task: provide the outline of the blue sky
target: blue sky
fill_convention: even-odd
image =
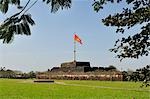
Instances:
[[[35,26],[31,27],[32,35],[30,36],[25,36],[21,35],[21,36],[16,35],[14,41],[10,44],[2,44],[2,40],[0,43],[0,67],[3,66],[10,69],[19,70],[24,71],[24,72],[33,70],[36,71],[44,71],[55,66],[60,66],[61,63],[71,61],[73,60],[73,34],[75,33],[83,40],[83,45],[77,44],[77,60],[82,61],[90,61],[92,66],[102,66],[107,67],[105,66],[113,65],[120,69],[125,70],[130,69],[134,69],[142,67],[149,63],[150,59],[150,56],[146,57],[142,57],[138,59],[125,59],[121,62],[116,58],[114,53],[109,52],[108,50],[113,47],[115,40],[123,36],[132,35],[133,32],[137,32],[141,29],[138,28],[139,26],[136,27],[131,30],[126,31],[125,34],[116,34],[115,31],[116,28],[112,27],[107,27],[102,24],[101,19],[107,16],[109,13],[114,12],[121,11],[124,3],[120,4],[115,4],[115,7],[111,4],[107,5],[104,10],[103,10],[98,13],[94,12],[92,6],[92,1],[82,0],[74,0],[72,4],[72,8],[67,10],[61,10],[56,13],[50,13],[50,8],[45,4],[39,1],[29,12],[32,13],[32,18],[35,20],[36,24]],[[17,10],[13,7],[9,10],[8,14],[4,15],[0,12],[0,23],[7,17],[14,13]]]

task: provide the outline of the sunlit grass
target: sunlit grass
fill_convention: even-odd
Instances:
[[[150,99],[150,93],[149,88],[141,88],[139,87],[141,83],[127,82],[119,82],[99,81],[78,81],[62,80],[54,81],[57,83],[33,83],[33,81],[31,80],[22,80],[4,79],[0,79],[0,99],[133,99],[133,97],[136,99]]]

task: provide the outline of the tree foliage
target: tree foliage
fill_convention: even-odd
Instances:
[[[61,8],[62,9],[67,8],[65,9],[71,8],[71,0],[44,0],[42,1],[51,6],[51,12],[56,12]]]
[[[15,35],[31,35],[30,26],[34,25],[35,23],[31,16],[31,14],[27,13],[30,8],[36,3],[37,3],[38,0],[37,0],[33,3],[31,3],[31,0],[28,0],[26,4],[23,6],[20,5],[20,0],[0,0],[0,11],[5,14],[8,10],[10,5],[14,5],[18,8],[16,9],[20,9],[20,11],[11,16],[2,22],[2,24],[0,24],[0,40],[3,40],[3,43],[10,43],[13,39]],[[51,6],[51,12],[53,12],[53,13],[57,11],[61,8],[62,9],[66,8],[70,8],[71,6],[71,0],[41,0],[45,3]],[[28,5],[30,4],[31,6]]]
[[[134,33],[134,35],[126,37],[122,37],[122,39],[118,39],[115,44],[114,48],[110,49],[111,52],[113,52],[117,53],[117,57],[122,59],[125,58],[139,58],[139,56],[148,56],[148,55],[150,51],[150,0],[128,0],[124,1],[129,5],[130,5],[130,8],[123,8],[123,11],[119,13],[111,14],[107,17],[104,19],[102,19],[102,22],[107,26],[117,27],[116,33],[117,32],[125,33],[123,32],[127,29],[130,29],[135,26],[140,24],[142,26],[140,31],[138,33]],[[95,11],[98,12],[101,10],[99,9],[103,9],[104,5],[108,3],[119,3],[125,0],[95,0],[94,4],[93,5]]]
[[[130,73],[132,74],[127,73],[129,74],[125,77],[130,81],[135,81],[135,82],[139,81],[143,81],[143,85],[142,83],[141,87],[146,86],[146,87],[150,86],[150,65],[146,65],[148,66],[138,69],[135,70],[137,71]]]
[[[150,0],[128,0],[124,1],[129,5],[130,5],[130,8],[123,8],[123,11],[119,13],[113,14],[115,15],[110,15],[104,19],[102,19],[102,22],[107,26],[113,26],[117,27],[116,33],[117,32],[119,32],[124,33],[125,29],[129,29],[139,24],[141,24],[142,25],[141,30],[139,33],[135,33],[134,35],[126,37],[122,37],[122,39],[118,39],[115,44],[114,48],[110,49],[110,51],[117,53],[117,57],[122,59],[125,58],[139,58],[139,56],[148,56],[150,49]],[[26,5],[22,6],[20,4],[20,0],[0,0],[0,10],[5,14],[8,10],[10,5],[16,5],[17,9],[20,9],[20,12],[18,12],[6,19],[0,26],[0,39],[3,40],[3,43],[10,43],[13,39],[15,34],[16,35],[31,35],[30,26],[35,24],[34,20],[32,19],[31,14],[27,13],[28,11],[38,0],[36,0],[30,7],[29,4],[31,4],[30,0],[27,1]],[[54,13],[58,11],[59,9],[63,9],[65,8],[67,9],[71,7],[71,1],[73,0],[42,0],[45,4],[49,5],[51,9],[51,12]],[[115,3],[115,2],[119,3],[123,1],[124,0],[94,0],[93,6],[95,11],[97,12],[101,9],[103,9],[104,5],[108,3]]]
[[[7,69],[4,67],[0,67],[0,78],[8,78],[19,79],[23,79],[36,78],[36,73],[33,71],[27,72],[29,73],[24,73],[20,71],[13,70]]]

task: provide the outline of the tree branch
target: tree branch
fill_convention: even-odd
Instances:
[[[28,1],[24,7],[21,11],[13,15],[9,18],[8,17],[5,21],[4,19],[4,23],[0,26],[1,28],[0,29],[4,28],[2,27],[4,26],[14,17],[18,15],[23,12],[28,5],[31,0],[28,0]]]
[[[27,12],[29,10],[36,4],[38,0],[36,0],[29,8],[25,10],[23,14]]]

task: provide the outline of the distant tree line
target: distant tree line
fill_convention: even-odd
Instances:
[[[27,73],[24,73],[20,71],[12,71],[14,70],[7,69],[4,67],[0,67],[0,78],[6,78],[19,79],[24,79],[35,78],[36,77],[36,73],[32,71]]]
[[[137,71],[125,71],[121,72],[123,73],[123,80],[126,81],[135,81],[135,82],[139,81],[143,81],[143,85],[142,83],[141,87],[145,86],[147,86],[145,87],[150,86],[150,65],[146,65],[148,66],[138,69],[135,70]]]
[[[148,66],[138,69],[137,69],[134,71],[129,70],[127,71],[122,71],[123,77],[123,81],[132,81],[136,82],[141,81],[143,82],[141,86],[141,87],[146,86],[146,87],[150,86],[150,65],[146,65]],[[27,72],[29,73],[24,73],[20,71],[16,71],[8,69],[7,69],[4,67],[0,67],[0,78],[4,78],[19,79],[25,79],[36,78],[36,75],[37,73],[33,71]],[[115,66],[111,65],[108,67],[107,68],[115,70],[117,70]],[[50,69],[47,70],[50,71]]]

